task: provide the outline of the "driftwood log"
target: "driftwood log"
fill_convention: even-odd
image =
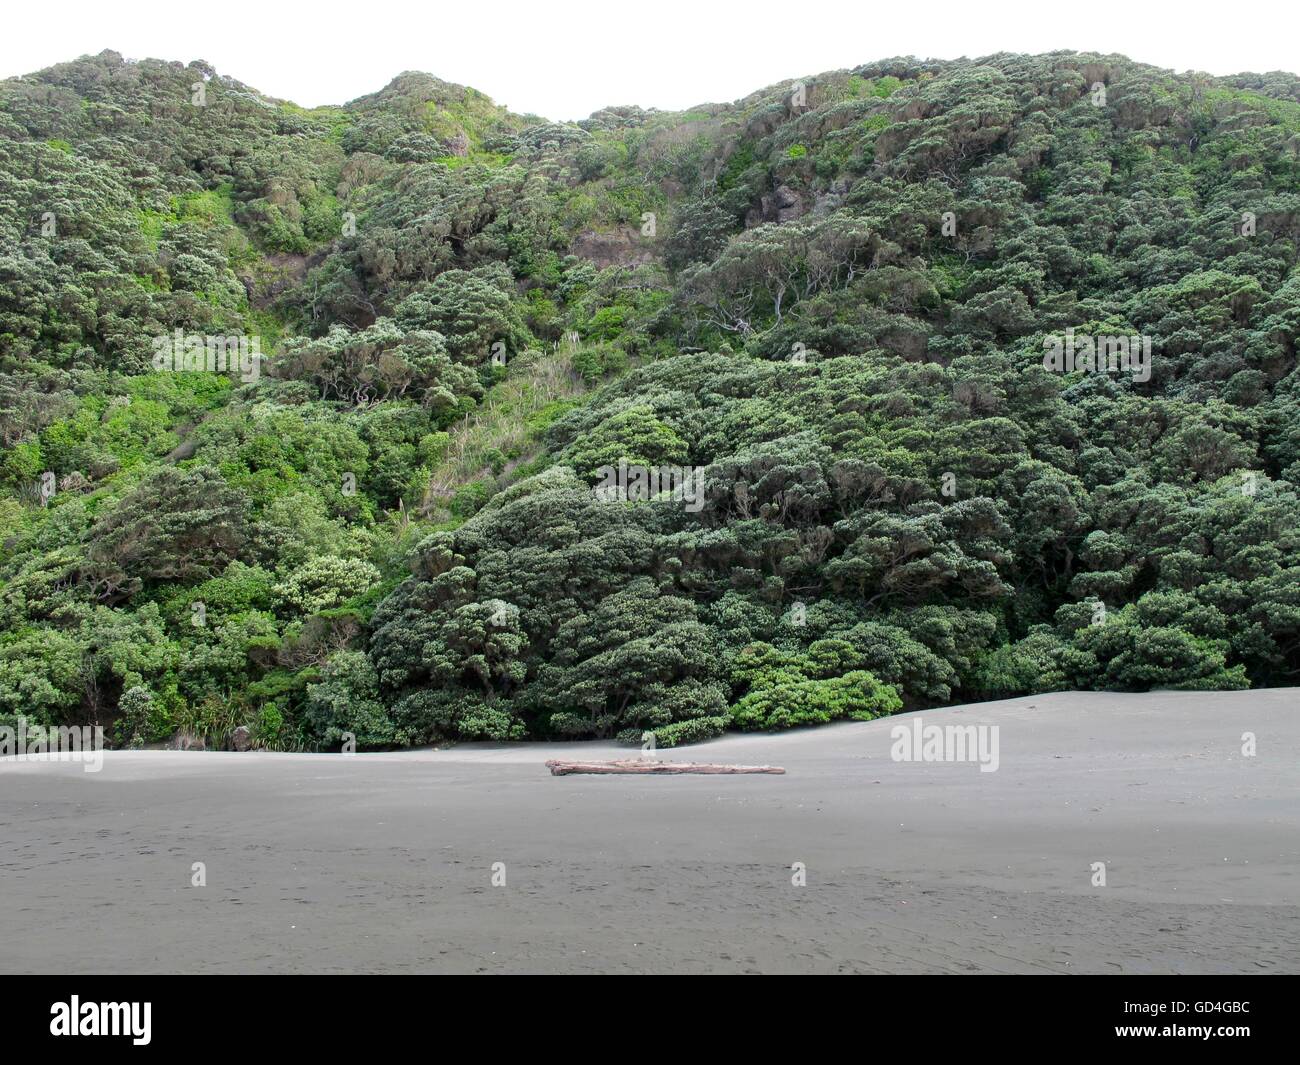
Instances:
[[[583,761],[549,760],[545,763],[553,776],[579,774],[649,774],[653,775],[696,774],[720,775],[737,774],[785,774],[784,768],[766,765],[758,766],[697,763],[679,763],[637,759],[625,759],[612,761]]]

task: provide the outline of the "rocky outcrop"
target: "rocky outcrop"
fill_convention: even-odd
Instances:
[[[603,269],[612,266],[630,267],[651,263],[655,258],[648,239],[640,237],[636,230],[626,227],[605,231],[586,230],[577,235],[571,249],[573,255],[587,259]]]
[[[796,220],[804,216],[807,212],[803,196],[787,185],[781,184],[771,193],[761,197],[759,205],[748,212],[745,223],[747,228],[765,222],[781,223]]]
[[[470,141],[464,130],[458,129],[454,134],[442,140],[442,145],[448,154],[458,157],[466,157],[469,152]]]

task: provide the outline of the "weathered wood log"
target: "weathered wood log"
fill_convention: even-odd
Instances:
[[[678,763],[639,759],[625,759],[610,761],[583,761],[549,760],[545,763],[553,776],[579,774],[696,774],[719,775],[742,774],[785,774],[784,768],[769,765],[755,766],[700,763]]]

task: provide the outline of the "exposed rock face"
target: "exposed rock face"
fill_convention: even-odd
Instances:
[[[239,726],[231,732],[230,741],[231,750],[242,752],[251,749],[252,745],[251,730],[246,726]]]
[[[841,206],[849,190],[849,183],[843,179],[833,182],[828,190],[816,196],[810,213],[819,216],[829,214]]]
[[[773,193],[761,197],[759,208],[750,210],[746,218],[746,227],[766,222],[775,222],[780,223],[797,220],[807,214],[807,209],[800,193],[783,184],[777,187]]]
[[[470,141],[466,133],[462,130],[458,130],[454,135],[443,140],[443,146],[448,153],[457,157],[464,157],[468,155]]]
[[[788,116],[787,110],[783,104],[774,103],[750,117],[745,130],[745,137],[754,140],[759,140],[772,134]]]
[[[612,266],[628,267],[646,264],[655,260],[652,250],[633,228],[625,227],[614,230],[601,232],[592,230],[582,231],[572,244],[572,255],[587,259],[603,269]]]
[[[792,221],[802,216],[805,211],[803,199],[800,194],[785,185],[780,185],[773,196],[776,213],[776,221],[781,222]]]

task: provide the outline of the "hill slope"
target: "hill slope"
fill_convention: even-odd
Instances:
[[[448,738],[656,735],[661,745],[705,737],[728,727],[771,728],[1059,688],[1232,688],[1294,684],[1300,669],[1300,379],[1295,370],[1300,301],[1300,80],[1291,75],[1179,76],[1118,57],[1063,53],[948,62],[885,60],[674,114],[618,106],[571,125],[510,113],[473,90],[409,72],[369,98],[309,111],[261,95],[201,63],[127,62],[107,52],[0,85],[0,716],[109,723],[117,743],[150,743],[180,732],[221,742],[240,724],[267,748],[406,744]],[[696,472],[677,498],[618,502],[591,491],[621,467]]]

